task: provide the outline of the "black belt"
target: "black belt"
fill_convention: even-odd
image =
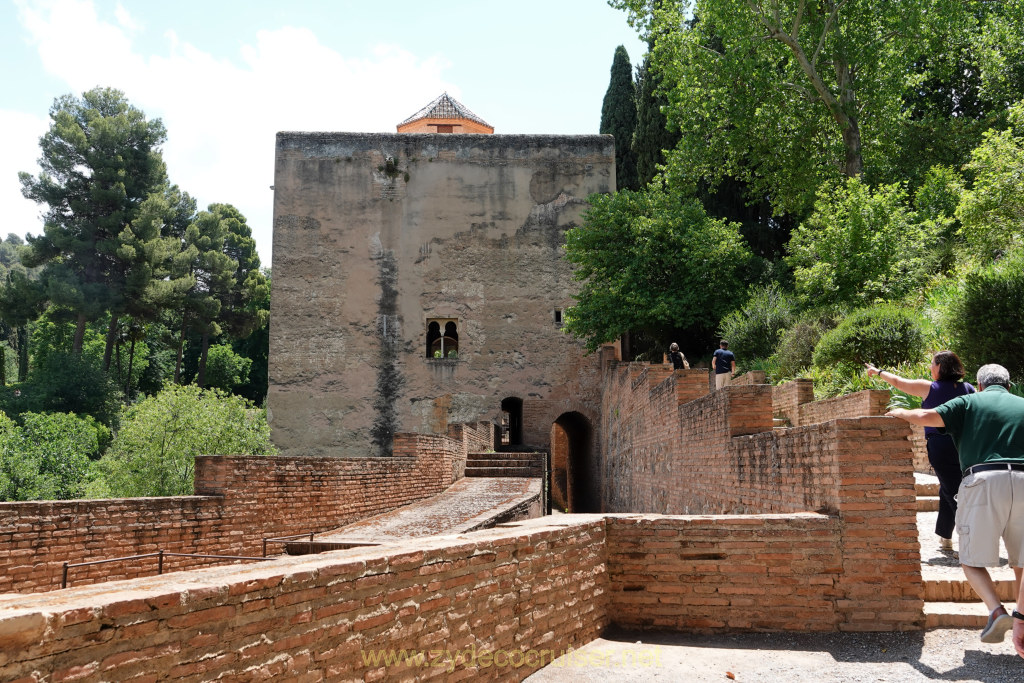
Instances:
[[[1001,463],[985,463],[976,465],[969,467],[963,472],[964,476],[971,474],[987,471],[1002,470],[1024,471],[1024,463],[1018,463],[1005,462]]]

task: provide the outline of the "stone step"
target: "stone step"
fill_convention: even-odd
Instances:
[[[956,628],[983,629],[987,624],[988,617],[986,606],[979,600],[972,603],[946,602],[925,602],[924,611],[926,619],[925,628]],[[1007,643],[1010,639],[1010,635],[1008,632],[1004,638]],[[1012,609],[1012,605],[1006,605],[1008,610]]]
[[[916,495],[921,496],[933,496],[937,497],[939,494],[939,484],[932,482],[923,482],[917,481],[915,484]]]
[[[938,496],[921,496],[919,494],[916,500],[917,508],[916,508],[918,512],[922,512],[937,511],[939,508],[939,500]]]
[[[509,459],[505,460],[499,459],[471,458],[467,460],[467,466],[478,467],[515,467],[519,468],[523,467],[543,469],[543,462],[530,459]]]
[[[980,599],[964,577],[959,579],[927,579],[923,580],[924,588],[924,599],[926,603],[937,602],[978,603]],[[999,598],[1005,602],[1016,602],[1016,597],[1012,579],[994,579],[994,584]]]
[[[543,477],[543,469],[530,467],[474,467],[467,465],[465,472],[465,477],[508,477],[531,478]]]
[[[467,459],[513,460],[537,460],[543,462],[547,453],[541,452],[499,452],[491,451],[489,452],[473,452],[467,453]]]

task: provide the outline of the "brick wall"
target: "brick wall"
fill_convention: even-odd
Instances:
[[[788,420],[791,426],[799,425],[799,406],[814,401],[814,390],[813,381],[809,379],[799,378],[773,387],[772,391],[773,411],[776,417]]]
[[[466,453],[464,443],[486,439],[486,427],[467,427],[462,441],[437,435],[397,434],[394,446],[395,458],[234,457],[208,456],[196,458],[194,497],[0,503],[0,593],[51,590],[60,587],[62,565],[159,551],[250,556],[262,555],[262,537],[325,531],[436,494],[464,475]],[[72,569],[72,585],[152,574],[156,559]],[[196,566],[197,559],[166,559],[165,570]],[[271,545],[272,552],[280,552],[280,545]]]
[[[678,403],[679,382],[700,382],[702,378],[675,374],[654,385],[625,368],[611,368],[605,382],[605,407],[602,420],[606,457],[605,509],[611,512],[642,512],[666,514],[703,514],[826,513],[837,520],[839,566],[830,580],[841,602],[835,617],[840,629],[899,629],[923,626],[922,587],[909,427],[902,421],[884,417],[841,418],[789,429],[772,429],[772,388],[765,385],[733,386],[686,403]],[[862,392],[861,396],[830,402],[818,414],[876,410],[879,392]]]
[[[608,611],[617,625],[630,628],[691,631],[752,630],[830,631],[838,629],[844,617],[839,607],[842,597],[837,587],[842,569],[840,523],[835,517],[813,514],[714,517],[610,516],[607,523],[609,594]]]
[[[419,539],[416,549],[388,546],[282,559],[243,568],[220,567],[174,575],[77,588],[48,595],[0,597],[0,660],[5,680],[34,680],[38,672],[47,672],[49,680],[87,679],[92,680],[206,680],[217,679],[360,680],[387,681],[438,676],[453,680],[520,680],[567,650],[595,639],[608,624],[604,520],[593,518],[555,527],[535,519],[520,527],[475,532],[471,539]],[[388,665],[374,657],[398,655],[401,649],[415,661]]]
[[[791,422],[792,426],[820,423],[839,418],[885,415],[891,395],[888,390],[864,390],[858,392],[820,401],[802,404],[798,408],[797,422]]]

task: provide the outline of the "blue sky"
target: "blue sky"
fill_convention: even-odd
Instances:
[[[446,90],[502,133],[596,134],[615,46],[625,45],[635,65],[641,61],[645,47],[621,13],[601,0],[480,0],[439,4],[425,1],[273,0],[0,0],[0,201],[4,223],[0,235],[41,233],[40,207],[21,197],[17,171],[37,172],[38,140],[48,127],[48,111],[55,97],[101,86],[118,88],[151,118],[161,117],[169,133],[163,149],[171,180],[194,196],[202,208],[213,202],[234,204],[249,219],[264,265],[270,265],[274,136],[278,130],[395,132],[394,126]]]

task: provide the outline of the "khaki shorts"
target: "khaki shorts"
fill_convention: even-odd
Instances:
[[[1000,536],[1007,547],[1010,566],[1024,567],[1024,558],[1021,554],[1024,544],[1024,471],[994,470],[967,475],[962,481],[957,497],[956,525],[959,536],[959,557],[961,564],[974,567],[996,567],[1000,565],[999,552]]]
[[[715,380],[716,390],[724,387],[729,385],[732,375],[731,371],[726,373],[715,374]]]

